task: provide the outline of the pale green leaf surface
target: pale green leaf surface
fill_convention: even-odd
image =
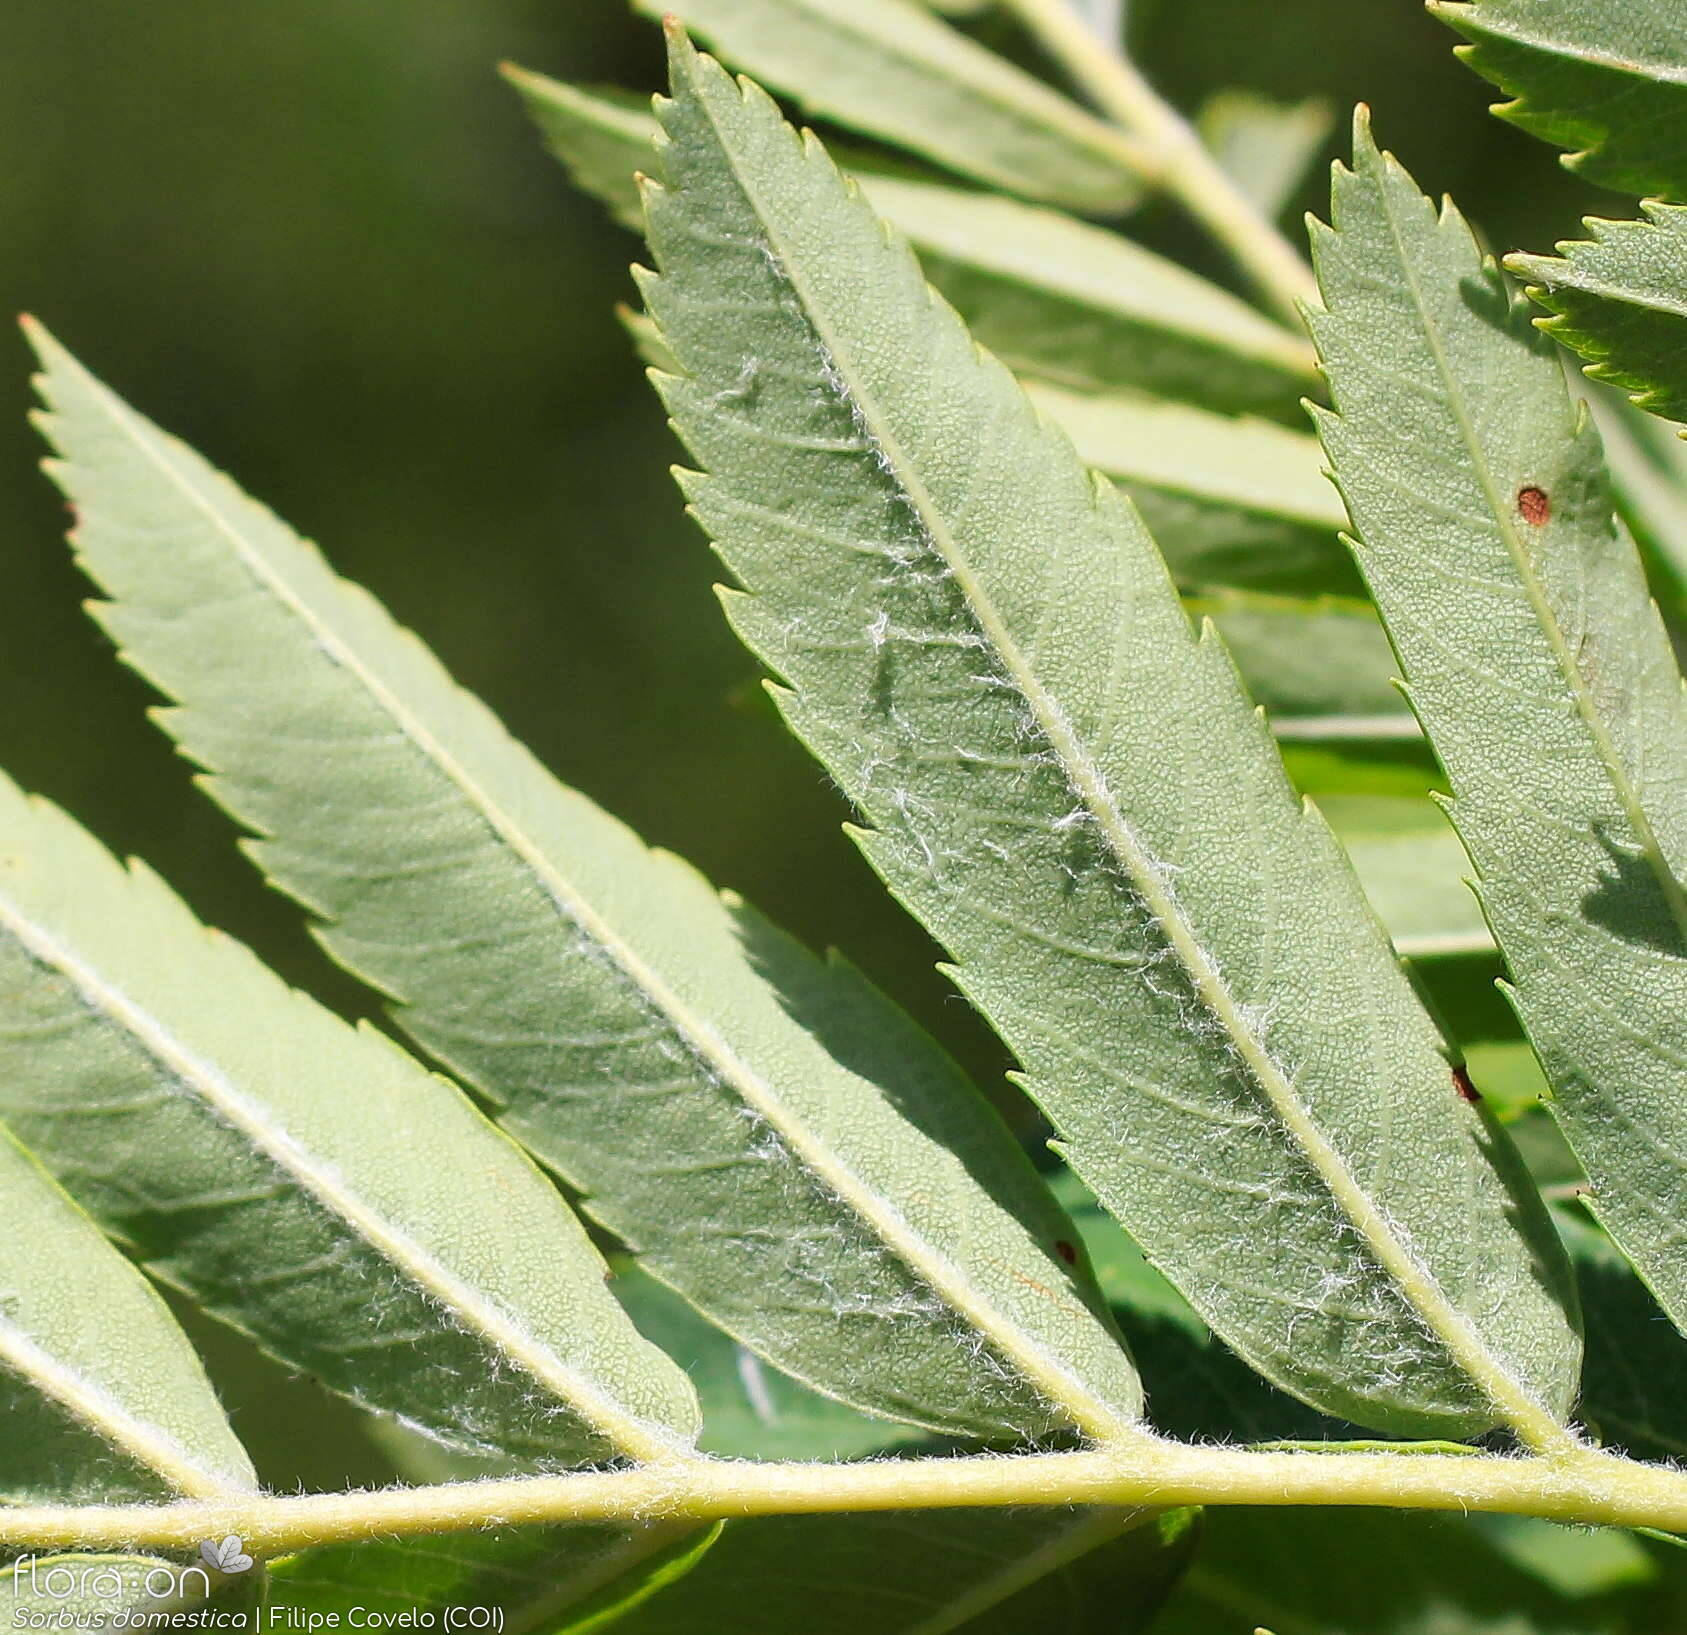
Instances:
[[[1280,103],[1250,90],[1237,88],[1218,91],[1204,103],[1197,118],[1197,130],[1219,164],[1268,221],[1277,219],[1287,209],[1334,129],[1335,108],[1319,97],[1294,103]]]
[[[162,882],[138,864],[126,871],[68,817],[0,780],[0,1116],[106,1230],[130,1242],[160,1274],[282,1358],[368,1406],[400,1415],[449,1443],[500,1450],[541,1468],[680,1447],[695,1429],[695,1397],[678,1369],[639,1336],[603,1287],[604,1264],[559,1196],[528,1159],[460,1094],[371,1029],[356,1030],[284,985],[241,946],[204,930]]]
[[[1355,598],[1287,598],[1219,588],[1185,598],[1192,614],[1212,618],[1238,666],[1254,701],[1266,710],[1274,733],[1281,741],[1408,740],[1419,737],[1419,726],[1394,681],[1398,668],[1382,627],[1370,605]]]
[[[1516,255],[1507,262],[1530,285],[1530,294],[1553,314],[1540,320],[1540,327],[1584,358],[1589,375],[1624,389],[1642,409],[1675,421],[1687,416],[1687,208],[1647,202],[1644,221],[1585,220],[1590,239],[1559,243],[1558,256]]]
[[[1223,410],[1283,409],[1317,386],[1305,343],[1221,288],[1119,235],[1050,209],[914,180],[866,174],[859,181],[873,207],[915,245],[927,276],[966,317],[976,337],[1017,371],[1081,388],[1129,388]]]
[[[181,1494],[206,1498],[256,1486],[251,1464],[230,1429],[198,1359],[157,1293],[32,1159],[0,1130],[0,1481],[0,1503],[150,1500]]]
[[[807,111],[925,156],[958,173],[1036,200],[1105,215],[1117,215],[1137,204],[1143,192],[1128,138],[1036,78],[962,34],[912,0],[635,0],[637,8],[654,17],[676,16],[737,65],[795,97]]]
[[[1679,1323],[1687,1314],[1687,1058],[1680,1047],[1687,1000],[1687,708],[1678,671],[1631,542],[1613,523],[1608,481],[1587,412],[1571,402],[1555,355],[1451,208],[1438,215],[1404,171],[1378,153],[1361,121],[1356,137],[1356,172],[1337,171],[1333,228],[1313,235],[1327,312],[1312,319],[1340,412],[1319,418],[1361,542],[1359,558],[1400,655],[1414,705],[1453,785],[1453,818],[1473,863],[1487,917],[1509,966],[1520,1014],[1555,1092],[1555,1110],[1593,1185],[1599,1213]]]
[[[1346,520],[1339,498],[1323,474],[1323,458],[1316,439],[1263,420],[1230,418],[1185,405],[1125,394],[1091,395],[1048,384],[1026,383],[1032,402],[1068,434],[1081,457],[1127,492],[1139,508],[1177,581],[1190,586],[1226,585],[1283,592],[1358,592],[1359,582],[1338,532]]]
[[[79,559],[113,599],[99,613],[132,662],[182,705],[163,719],[227,808],[264,837],[252,849],[268,876],[323,918],[329,951],[397,1001],[400,1023],[500,1106],[506,1127],[586,1194],[591,1211],[714,1320],[799,1377],[860,1406],[961,1434],[1050,1436],[1073,1424],[1105,1428],[1135,1415],[1139,1388],[1098,1295],[1053,1249],[1071,1230],[1000,1119],[938,1047],[843,960],[822,961],[554,779],[363,591],[337,578],[317,553],[187,450],[134,415],[52,343],[43,341],[63,480],[79,511]]]
[[[1128,388],[1235,411],[1287,407],[1318,385],[1304,340],[1273,324],[1227,291],[1111,232],[1047,209],[992,195],[858,171],[857,178],[875,208],[918,248],[926,275],[966,317],[976,336],[1016,370],[1082,388]],[[643,229],[633,174],[652,165],[653,117],[615,97],[515,70],[507,70],[549,145],[581,187],[603,200],[624,224]]]
[[[1190,1557],[1196,1533],[1190,1511],[1177,1511],[1139,1521],[1119,1512],[1053,1509],[790,1517],[728,1523],[719,1542],[690,1577],[613,1627],[622,1635],[696,1635],[703,1630],[746,1635],[948,1635],[952,1630],[974,1635],[1132,1635],[1145,1630]]]
[[[874,825],[861,841],[880,873],[957,957],[957,979],[1017,1053],[1075,1168],[1218,1332],[1272,1379],[1363,1424],[1473,1431],[1510,1414],[1543,1434],[1572,1391],[1576,1346],[1556,1290],[1563,1278],[1544,1220],[1489,1167],[1482,1128],[1454,1092],[1446,1061],[1328,829],[1299,803],[1220,643],[1192,632],[1152,543],[1128,506],[1096,479],[923,283],[912,257],[838,175],[817,142],[796,137],[767,98],[681,45],[650,234],[661,274],[644,278],[646,304],[686,374],[659,380],[677,425],[708,474],[686,480],[697,513],[743,588],[725,597],[734,626],[787,685],[776,692],[787,716]]]
[[[1156,1429],[1183,1442],[1216,1443],[1347,1440],[1366,1435],[1355,1426],[1331,1419],[1274,1387],[1224,1346],[1178,1292],[1144,1257],[1141,1250],[1071,1171],[1064,1168],[1051,1177],[1051,1186],[1074,1220],[1103,1289],[1129,1334],[1153,1412]]]
[[[1676,0],[1432,0],[1429,9],[1473,42],[1459,52],[1472,67],[1515,99],[1495,111],[1542,140],[1570,150],[1567,165],[1591,181],[1620,190],[1687,201],[1687,14]]]

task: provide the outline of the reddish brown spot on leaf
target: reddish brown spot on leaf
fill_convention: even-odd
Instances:
[[[1545,491],[1535,485],[1527,485],[1519,489],[1516,500],[1517,508],[1524,521],[1533,526],[1539,527],[1547,523],[1551,516],[1551,501]]]
[[[1452,1075],[1454,1086],[1461,1098],[1472,1104],[1478,1103],[1483,1099],[1470,1079],[1467,1071],[1462,1065],[1452,1068]]]
[[[1075,1265],[1077,1261],[1077,1251],[1073,1244],[1065,1240],[1057,1240],[1054,1245],[1056,1251],[1062,1260],[1069,1265]]]

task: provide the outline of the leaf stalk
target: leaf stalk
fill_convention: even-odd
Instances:
[[[1317,286],[1306,260],[1246,196],[1205,147],[1193,126],[1155,91],[1123,51],[1111,50],[1067,0],[1005,0],[1006,5],[1096,105],[1147,150],[1144,180],[1177,200],[1226,250],[1276,309],[1299,328],[1299,304],[1318,302]]]
[[[273,1555],[316,1545],[526,1525],[613,1520],[707,1521],[752,1516],[945,1508],[1025,1506],[1339,1505],[1527,1515],[1563,1522],[1687,1532],[1687,1471],[1648,1465],[1585,1446],[1549,1457],[1423,1452],[1289,1452],[1141,1442],[1065,1453],[896,1460],[846,1464],[760,1463],[684,1455],[625,1470],[332,1494],[243,1496],[163,1505],[0,1508],[0,1547],[23,1549],[191,1549],[200,1539],[236,1533],[254,1553]]]

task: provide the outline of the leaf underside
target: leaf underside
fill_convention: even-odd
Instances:
[[[654,17],[676,16],[744,69],[797,96],[808,111],[917,153],[957,172],[1029,198],[1105,215],[1120,214],[1140,202],[1143,187],[1116,131],[1039,80],[907,0],[763,0],[635,0],[636,8]]]
[[[250,1463],[235,1439],[192,1348],[154,1290],[32,1159],[0,1129],[0,1420],[5,1426],[4,1470],[0,1474],[0,1503],[153,1501],[174,1496],[224,1496],[256,1485]]]
[[[1131,389],[1224,411],[1285,411],[1319,385],[1304,343],[1220,287],[1118,235],[1055,211],[996,196],[872,171],[867,160],[850,164],[872,205],[917,247],[925,273],[966,318],[976,337],[1017,371],[1081,389]],[[522,70],[506,71],[550,147],[578,186],[602,200],[623,224],[643,230],[634,173],[651,168],[656,122],[647,109]]]
[[[1593,1183],[1597,1211],[1679,1324],[1687,1319],[1687,1059],[1680,1044],[1687,988],[1687,709],[1680,675],[1631,542],[1612,521],[1610,488],[1587,411],[1570,400],[1555,354],[1450,206],[1438,215],[1401,167],[1378,153],[1361,121],[1354,170],[1337,172],[1333,229],[1318,227],[1313,238],[1328,312],[1311,316],[1339,410],[1319,419],[1361,543],[1358,556],[1402,661],[1411,699],[1452,782],[1452,817],[1474,865],[1486,914],[1510,969],[1518,1009],[1555,1093],[1554,1110]]]
[[[362,591],[336,578],[317,554],[183,447],[143,422],[44,337],[51,434],[69,458],[59,474],[78,507],[78,557],[113,600],[96,610],[131,662],[180,703],[162,723],[210,774],[210,792],[263,839],[250,848],[265,874],[323,918],[328,950],[398,1002],[397,1020],[499,1107],[505,1126],[585,1194],[590,1211],[641,1255],[644,1265],[777,1365],[856,1405],[956,1434],[1041,1440],[1130,1422],[1141,1392],[1094,1285],[1059,1250],[1074,1234],[998,1116],[931,1040],[841,959],[824,962],[555,780]]]
[[[676,46],[677,101],[663,108],[665,186],[649,195],[650,235],[661,274],[643,280],[647,304],[684,374],[658,381],[677,425],[708,474],[686,480],[695,511],[743,588],[725,596],[734,627],[779,677],[781,708],[874,825],[861,841],[876,868],[957,957],[956,978],[1017,1053],[1074,1166],[1217,1331],[1273,1380],[1347,1418],[1392,1429],[1476,1431],[1505,1415],[1542,1427],[1571,1393],[1576,1347],[1562,1305],[1563,1272],[1537,1210],[1488,1164],[1484,1128],[1454,1092],[1446,1064],[1326,828],[1298,803],[1218,641],[1192,634],[1146,532],[927,290],[910,256],[838,176],[816,141],[797,139],[762,93]]]

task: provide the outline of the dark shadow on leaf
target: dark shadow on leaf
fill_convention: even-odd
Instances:
[[[1679,958],[1687,957],[1687,940],[1664,894],[1653,866],[1637,846],[1617,840],[1601,827],[1597,836],[1611,864],[1610,872],[1602,872],[1598,886],[1583,898],[1581,906],[1585,918],[1626,942]]]

